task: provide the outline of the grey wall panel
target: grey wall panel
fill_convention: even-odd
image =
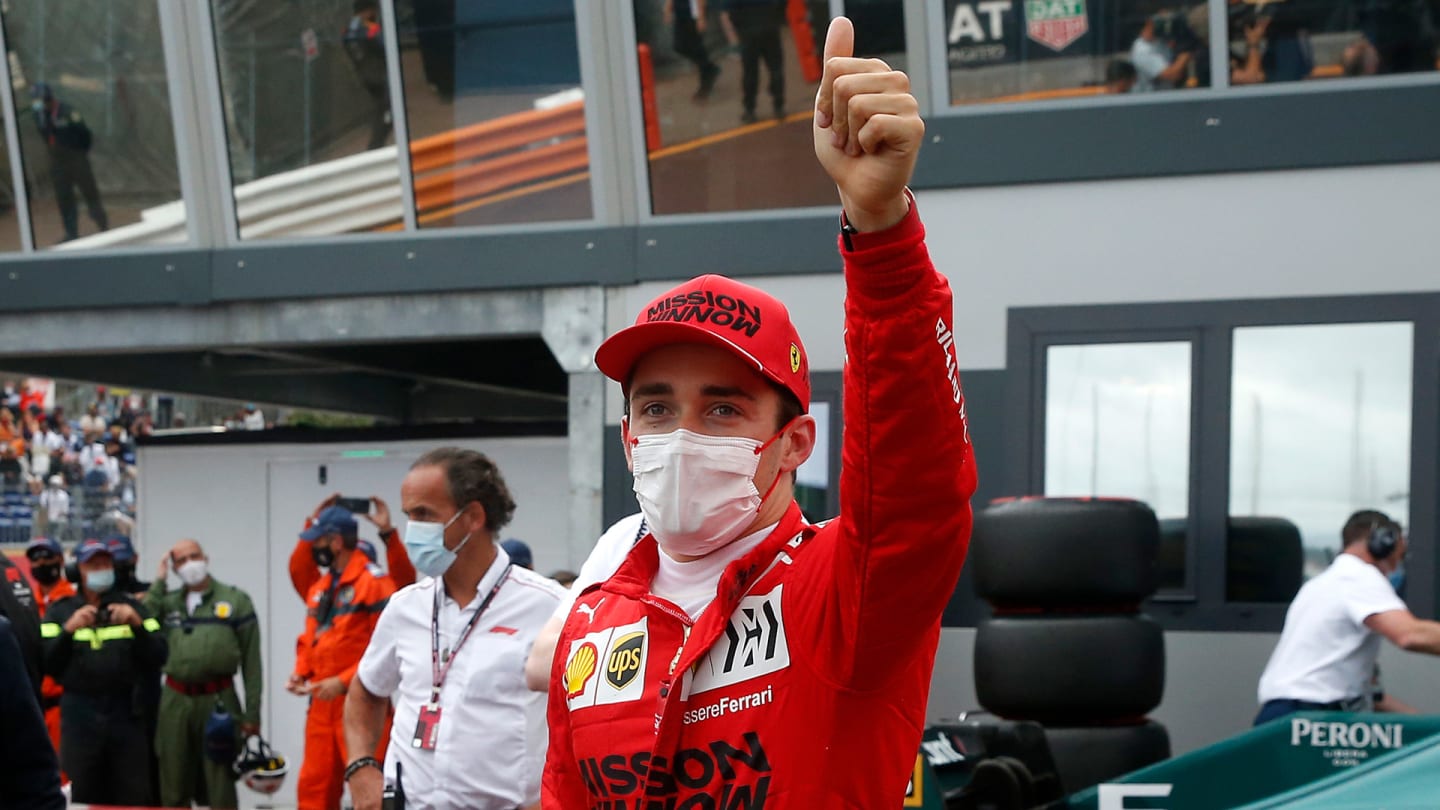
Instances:
[[[0,261],[0,312],[66,309],[126,307],[159,304],[192,305],[207,302],[211,283],[208,253],[192,250],[108,253],[100,255],[78,253],[51,253],[23,257],[7,257]]]
[[[634,257],[630,235],[623,229],[586,228],[483,235],[462,233],[269,245],[253,244],[217,251],[214,256],[214,300],[231,300],[402,293],[443,290],[536,287],[586,283],[605,284],[624,283],[633,279]]]
[[[636,271],[640,280],[665,279],[681,280],[706,273],[718,273],[735,276],[837,272],[842,268],[836,247],[839,205],[833,213],[804,213],[773,211],[739,214],[721,221],[683,222],[643,225],[638,230]]]
[[[1147,103],[1045,108],[1020,111],[993,109],[981,113],[935,117],[926,122],[931,141],[922,152],[915,185],[927,188],[1406,162],[1440,160],[1440,84],[1385,87],[1359,84],[1346,88],[1279,94],[1197,92],[1172,95]]]

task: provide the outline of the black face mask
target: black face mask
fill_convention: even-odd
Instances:
[[[312,546],[311,553],[313,559],[317,566],[324,568],[330,567],[334,561],[334,552],[328,547]]]
[[[60,565],[56,563],[41,565],[32,565],[31,570],[36,580],[42,585],[48,587],[58,583],[60,576]]]

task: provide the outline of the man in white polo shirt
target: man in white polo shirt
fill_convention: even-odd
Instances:
[[[351,683],[345,713],[346,748],[352,752],[374,751],[384,728],[387,703],[396,708],[384,765],[368,756],[351,759],[345,774],[357,810],[379,810],[385,786],[404,792],[406,808],[501,810],[538,805],[547,737],[544,696],[526,688],[522,672],[529,647],[565,592],[556,582],[512,563],[494,539],[516,507],[494,462],[476,451],[444,447],[427,453],[414,464],[401,485],[402,508],[409,519],[404,545],[422,579],[391,597]]]
[[[1326,570],[1303,585],[1288,609],[1281,637],[1259,681],[1258,696],[1261,707],[1254,724],[1258,725],[1294,712],[1310,710],[1381,711],[1407,711],[1408,707],[1388,695],[1375,702],[1370,685],[1375,674],[1381,636],[1407,651],[1440,655],[1440,623],[1416,618],[1397,594],[1403,581],[1407,542],[1400,526],[1384,513],[1364,509],[1349,517],[1342,531],[1342,551]]]

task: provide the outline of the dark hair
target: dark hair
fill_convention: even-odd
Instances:
[[[510,522],[516,505],[498,468],[491,459],[477,451],[455,447],[443,447],[429,451],[412,464],[411,469],[428,466],[440,467],[445,471],[452,499],[459,509],[472,502],[478,502],[485,509],[487,530],[494,532]]]
[[[1384,527],[1389,528],[1398,534],[1401,530],[1401,526],[1386,514],[1377,510],[1366,509],[1355,512],[1347,520],[1342,530],[1342,550],[1355,543],[1367,541],[1374,529]]]
[[[1120,81],[1134,81],[1137,77],[1137,70],[1131,62],[1123,59],[1114,59],[1107,65],[1105,77],[1106,83],[1114,83]]]

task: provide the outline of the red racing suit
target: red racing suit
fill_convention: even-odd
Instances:
[[[543,807],[568,810],[889,808],[901,805],[919,746],[942,612],[956,585],[968,546],[976,475],[954,351],[952,294],[929,260],[914,203],[908,218],[885,232],[852,235],[842,250],[846,267],[844,418],[839,518],[809,526],[794,503],[768,538],[722,573],[715,600],[693,623],[680,608],[649,593],[659,554],[653,535],[642,539],[610,580],[585,590],[567,620],[557,647],[549,705],[550,744],[543,780]]]

